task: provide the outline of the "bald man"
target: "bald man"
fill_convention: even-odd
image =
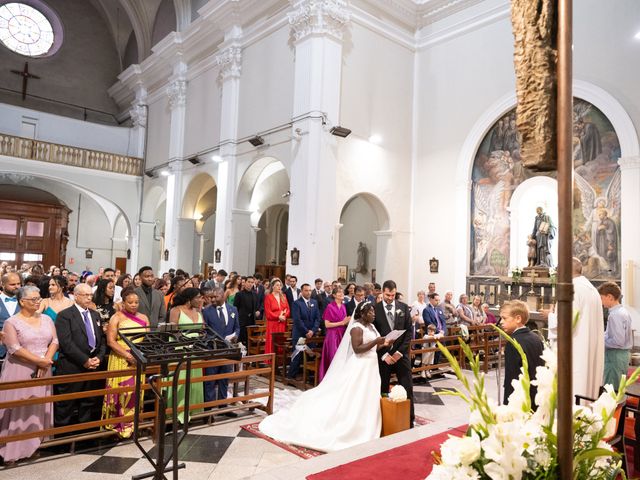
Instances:
[[[15,273],[7,273],[2,276],[1,280],[3,291],[0,295],[0,332],[2,330],[4,323],[8,318],[19,312],[20,308],[15,295],[21,286],[21,276]],[[4,345],[0,344],[0,360],[6,356],[6,349]]]
[[[106,346],[106,339],[102,331],[99,314],[94,310],[88,309],[92,302],[92,288],[86,284],[79,284],[74,289],[74,305],[59,312],[55,323],[59,344],[59,357],[56,364],[56,375],[86,373],[96,371],[102,366],[105,360]],[[77,400],[60,401],[55,403],[55,427],[92,421],[100,419],[103,397],[90,397]],[[57,384],[54,388],[56,395],[61,394],[73,393],[104,388],[104,380]]]

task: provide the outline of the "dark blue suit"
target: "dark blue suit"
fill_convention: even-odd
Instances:
[[[8,311],[4,304],[4,301],[0,301],[0,331],[1,331],[6,320],[11,316]],[[6,354],[6,347],[0,343],[0,359],[4,358]],[[20,306],[18,303],[15,311],[14,315],[20,311]]]
[[[239,338],[240,332],[239,315],[237,309],[226,302],[222,307],[226,313],[227,321],[225,325],[225,319],[218,314],[217,306],[211,305],[203,310],[203,318],[205,323],[223,338],[233,334],[236,338]],[[204,382],[205,402],[227,398],[228,380],[222,379],[215,381],[208,381]],[[225,365],[217,367],[210,367],[205,369],[205,375],[211,375],[232,372],[232,365]]]
[[[307,305],[304,298],[301,297],[293,303],[291,308],[291,312],[293,320],[292,337],[292,342],[294,350],[299,338],[305,337],[309,330],[315,334],[319,329],[321,320],[318,301],[310,298]],[[299,353],[292,360],[287,374],[288,378],[294,378],[298,373],[303,354]]]

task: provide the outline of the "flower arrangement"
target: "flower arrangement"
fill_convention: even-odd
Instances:
[[[407,399],[407,393],[405,388],[401,385],[396,385],[391,388],[391,389],[388,396],[390,400],[394,402],[398,402],[403,401]]]
[[[451,437],[441,445],[441,456],[434,455],[437,461],[427,480],[503,480],[549,480],[559,478],[556,426],[557,388],[557,353],[547,345],[542,355],[545,365],[536,368],[536,380],[530,381],[526,356],[518,343],[500,329],[495,327],[505,339],[514,346],[522,358],[523,365],[519,378],[512,383],[514,388],[507,405],[499,405],[487,396],[479,356],[474,356],[467,344],[460,339],[460,343],[474,373],[472,382],[463,374],[459,364],[444,346],[437,344],[451,364],[466,393],[459,389],[440,393],[457,396],[469,404],[471,410],[468,430],[465,437]],[[617,394],[610,384],[595,402],[587,406],[574,406],[573,417],[574,442],[573,449],[574,479],[595,479],[599,480],[625,478],[619,456],[605,440],[614,434],[616,422],[614,416],[617,405],[623,400],[625,389],[640,377],[640,368],[627,380],[623,375]],[[539,407],[533,412],[529,391],[530,384],[538,386],[535,401]]]
[[[523,270],[517,267],[511,271],[511,275],[514,283],[519,283],[522,278]]]

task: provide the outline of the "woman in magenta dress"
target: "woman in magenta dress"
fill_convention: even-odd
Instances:
[[[27,286],[20,289],[16,297],[20,307],[20,311],[5,321],[3,329],[3,340],[8,352],[0,377],[0,382],[20,381],[51,376],[51,367],[54,355],[58,347],[58,341],[54,324],[50,317],[37,311],[41,301],[39,288],[32,286]],[[0,410],[0,437],[25,433],[37,432],[51,427],[53,422],[53,410],[51,402],[31,405],[22,405]],[[39,447],[42,439],[38,437],[29,439],[11,442],[0,446],[0,454],[6,466],[33,455]],[[52,393],[51,385],[39,386],[0,391],[0,402],[15,401],[48,396]]]
[[[333,288],[332,294],[335,300],[327,306],[324,313],[323,318],[326,329],[326,334],[323,346],[322,354],[319,371],[319,380],[321,382],[331,363],[340,344],[350,319],[347,315],[345,306],[343,302],[344,298],[344,291],[339,288]]]

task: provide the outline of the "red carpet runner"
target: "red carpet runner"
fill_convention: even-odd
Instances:
[[[431,472],[434,460],[431,452],[439,452],[440,445],[452,435],[461,436],[466,432],[467,425],[462,426],[380,453],[306,477],[309,480],[333,480],[337,479],[354,480],[369,480],[373,478],[400,478],[404,480],[423,480]]]

